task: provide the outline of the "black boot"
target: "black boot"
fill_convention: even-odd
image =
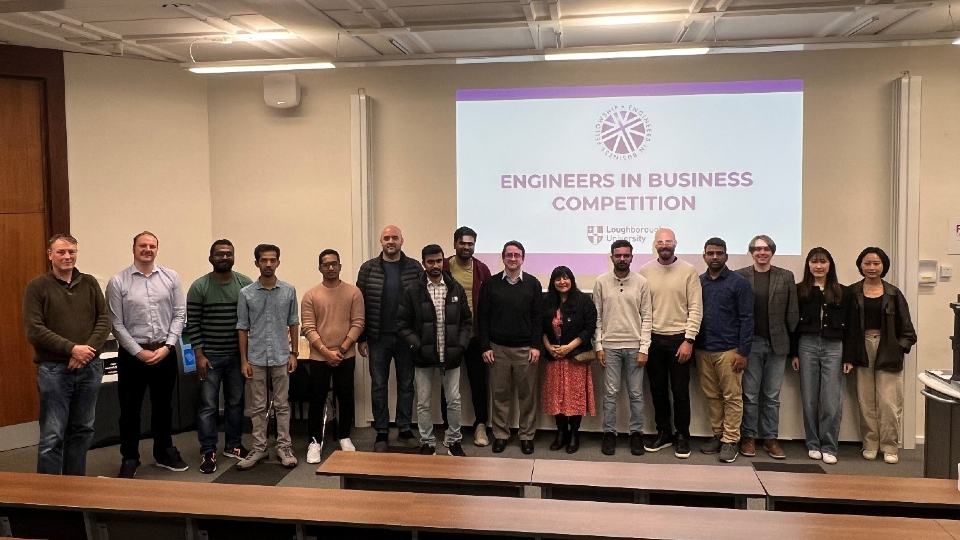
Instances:
[[[563,415],[555,415],[557,430],[556,437],[550,446],[550,450],[557,451],[567,445],[570,439],[570,434],[567,417]]]
[[[571,454],[575,453],[578,451],[580,444],[579,430],[582,416],[572,416],[570,419],[570,438],[566,447],[566,453]]]

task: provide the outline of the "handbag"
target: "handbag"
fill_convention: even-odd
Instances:
[[[577,363],[590,363],[596,360],[597,358],[596,352],[594,350],[590,350],[574,355],[573,360]]]

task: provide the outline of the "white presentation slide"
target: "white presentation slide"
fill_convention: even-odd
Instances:
[[[654,233],[660,226],[674,229],[679,240],[678,254],[701,254],[704,240],[716,235],[726,240],[730,254],[744,254],[751,237],[765,233],[776,240],[778,256],[801,254],[803,81],[799,80],[748,81],[539,88],[457,90],[457,223],[478,230],[477,255],[497,261],[503,243],[516,238],[526,246],[528,271],[547,274],[554,265],[565,264],[575,271],[597,275],[607,269],[610,242],[619,239],[630,240],[636,253],[651,253]]]

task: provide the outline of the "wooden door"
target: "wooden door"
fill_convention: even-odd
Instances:
[[[44,125],[44,81],[39,79],[0,77],[0,255],[0,362],[0,427],[37,420],[38,398],[36,386],[36,369],[32,361],[33,351],[26,340],[22,320],[22,297],[26,283],[48,269],[44,248],[48,222],[45,189],[47,174]]]

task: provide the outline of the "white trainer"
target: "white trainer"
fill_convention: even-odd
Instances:
[[[866,460],[874,460],[877,458],[878,452],[875,450],[862,450],[862,457]]]
[[[317,464],[321,462],[322,458],[321,451],[321,447],[315,438],[311,438],[311,441],[308,446],[306,460],[307,464]]]
[[[353,452],[357,450],[349,437],[345,438],[339,440],[340,447],[342,451]]]
[[[476,426],[474,436],[474,442],[475,446],[482,447],[489,445],[489,440],[487,434],[487,428],[485,424],[481,423]]]
[[[885,452],[884,457],[884,462],[888,464],[896,464],[900,461],[899,460],[898,454],[886,454]]]
[[[809,450],[808,453],[808,457],[811,459],[816,460],[820,460],[824,457],[822,453],[820,451],[816,450]]]
[[[836,456],[832,454],[827,453],[823,453],[822,456],[822,461],[826,464],[836,464],[838,460]]]

